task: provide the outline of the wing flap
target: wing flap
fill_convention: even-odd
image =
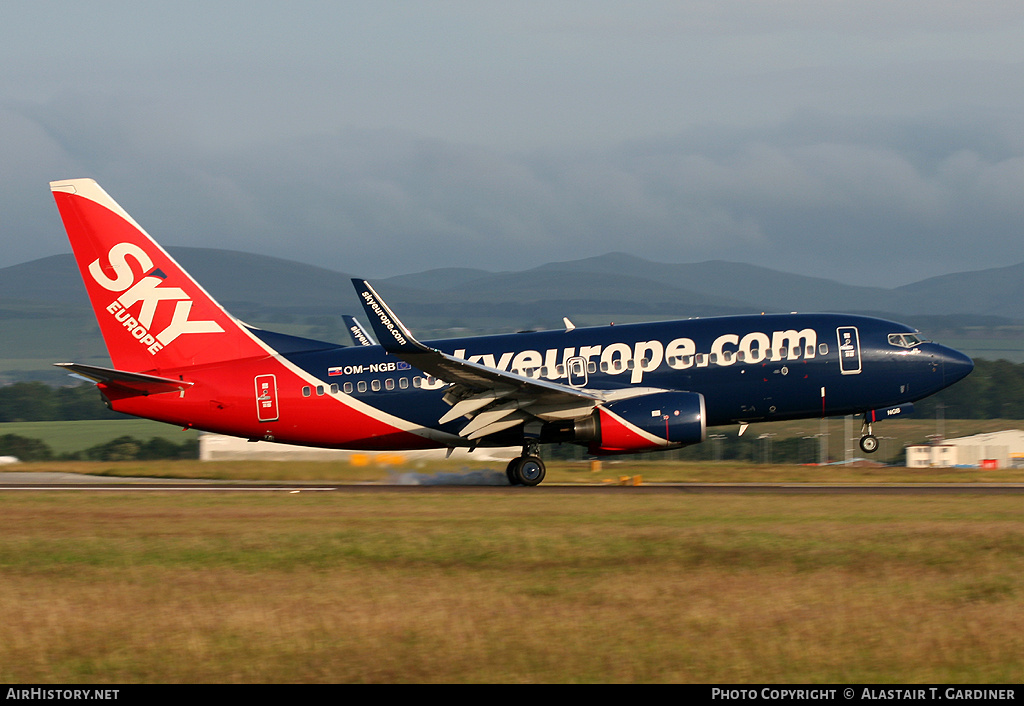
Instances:
[[[452,405],[451,409],[439,419],[439,424],[445,424],[460,417],[469,415],[481,408],[491,404],[502,395],[494,391],[486,391],[462,399],[446,396],[445,401]]]
[[[483,437],[515,426],[524,422],[530,418],[530,415],[524,412],[519,411],[509,416],[493,422],[468,434],[464,431],[459,434],[472,441]]]
[[[472,435],[476,432],[502,420],[516,412],[520,407],[520,403],[516,400],[512,400],[495,406],[474,416],[470,422],[459,432],[462,437],[474,438]]]

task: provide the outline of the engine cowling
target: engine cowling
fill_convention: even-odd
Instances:
[[[595,411],[597,431],[595,438],[590,442],[589,451],[593,454],[633,453],[647,451],[661,450],[695,444],[704,441],[706,436],[706,420],[704,396],[698,393],[669,391],[649,394],[616,401],[598,407]]]
[[[661,450],[704,442],[706,434],[706,422],[704,398],[701,394],[692,392],[667,392],[648,394],[612,402],[600,406],[587,418],[544,424],[541,440],[545,442],[561,442],[588,443],[590,453],[597,455]]]

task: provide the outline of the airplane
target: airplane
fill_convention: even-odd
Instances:
[[[519,446],[523,452],[505,468],[510,485],[536,486],[547,474],[539,449],[546,443],[575,443],[597,456],[660,451],[704,442],[709,427],[739,424],[740,434],[752,422],[863,414],[861,446],[866,453],[878,449],[872,423],[910,412],[913,402],[950,386],[970,373],[974,362],[960,352],[928,340],[910,326],[871,317],[837,313],[744,315],[578,328],[567,317],[561,329],[420,342],[366,280],[352,280],[377,343],[364,334],[358,345],[347,346],[261,330],[231,316],[93,180],[74,179],[50,184],[112,363],[111,368],[73,363],[54,364],[94,381],[112,410],[181,426],[258,440],[351,450],[398,450]]]

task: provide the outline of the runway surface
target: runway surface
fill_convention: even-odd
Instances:
[[[557,493],[698,493],[843,494],[1024,494],[1024,483],[925,483],[903,484],[880,483],[846,484],[777,483],[649,483],[637,486],[610,484],[562,484],[546,483],[534,488],[514,487],[505,485],[449,484],[413,484],[306,482],[269,482],[105,477],[68,473],[45,472],[39,473],[8,472],[0,474],[0,492],[27,491],[54,492],[62,491],[209,492],[380,492],[404,493],[417,492]]]

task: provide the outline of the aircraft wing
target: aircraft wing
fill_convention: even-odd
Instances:
[[[90,365],[71,363],[55,363],[54,365],[71,371],[94,382],[110,387],[114,387],[132,394],[143,395],[182,391],[192,386],[192,382],[177,380],[139,373],[134,373]]]
[[[533,419],[546,421],[584,417],[595,407],[605,401],[605,396],[544,380],[507,372],[455,357],[420,343],[365,280],[353,279],[359,298],[365,309],[377,338],[387,352],[428,374],[452,385],[444,399],[453,408],[438,421],[445,423],[463,416],[473,417],[460,433],[465,438],[473,440]]]

